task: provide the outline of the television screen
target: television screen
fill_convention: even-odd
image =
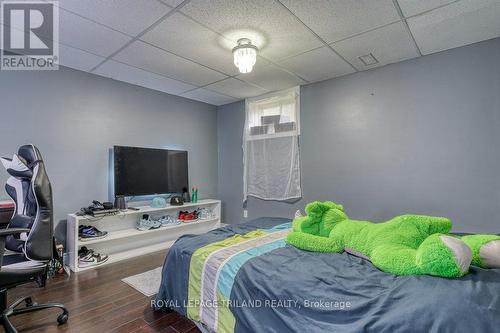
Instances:
[[[115,195],[133,196],[144,195],[172,193],[181,193],[183,189],[189,187],[188,180],[188,160],[187,151],[183,151],[159,149],[118,146],[114,146],[114,181]]]

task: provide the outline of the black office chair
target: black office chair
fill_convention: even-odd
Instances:
[[[7,306],[7,290],[29,282],[36,281],[40,287],[45,286],[49,263],[54,257],[53,218],[53,209],[51,185],[47,176],[42,158],[38,149],[32,145],[25,145],[20,147],[17,154],[11,158],[0,158],[10,176],[5,187],[8,194],[14,200],[16,207],[14,214],[7,228],[0,230],[0,310],[1,316],[0,321],[7,333],[18,333],[9,320],[9,316],[13,316],[49,308],[60,308],[63,312],[57,317],[58,324],[65,324],[68,319],[68,312],[62,304],[35,304],[31,297],[24,297],[14,302],[11,306]],[[11,254],[5,255],[5,249],[10,250]],[[25,306],[21,306],[23,302]]]

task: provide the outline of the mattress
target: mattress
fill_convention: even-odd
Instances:
[[[202,235],[187,235],[180,238],[169,251],[163,267],[161,287],[154,303],[157,308],[170,308],[189,318],[210,332],[436,332],[497,332],[500,326],[500,270],[488,270],[472,267],[469,275],[458,279],[449,279],[427,276],[397,276],[380,271],[368,261],[345,253],[340,254],[316,253],[303,251],[286,244],[285,239],[291,228],[291,220],[278,218],[261,218],[255,220],[218,229]]]

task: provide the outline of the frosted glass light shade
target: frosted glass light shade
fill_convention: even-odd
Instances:
[[[253,45],[252,45],[250,40],[246,38],[238,39],[238,44],[233,50],[234,62],[235,66],[239,69],[240,73],[247,73],[251,72],[256,62],[257,48]]]

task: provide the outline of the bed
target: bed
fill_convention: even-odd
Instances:
[[[427,276],[396,276],[379,271],[369,261],[347,254],[329,254],[306,252],[286,244],[285,239],[291,228],[291,220],[280,218],[261,218],[255,220],[218,229],[202,235],[187,235],[180,238],[169,251],[164,264],[160,289],[155,299],[155,307],[160,308],[170,308],[194,321],[206,332],[378,332],[498,332],[500,328],[500,270],[488,270],[472,267],[469,275],[458,279],[449,279]]]

